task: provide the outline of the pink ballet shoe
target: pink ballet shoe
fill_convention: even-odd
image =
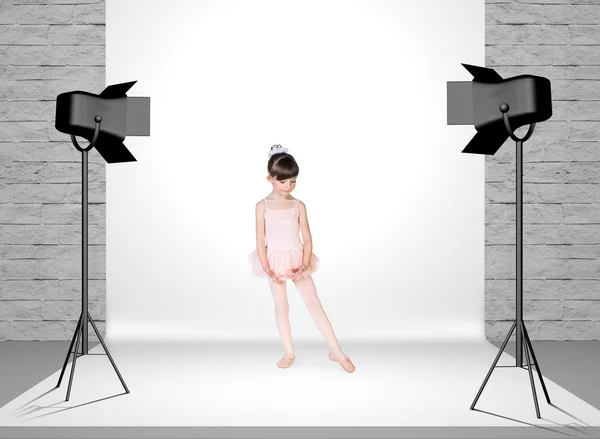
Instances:
[[[277,364],[277,366],[281,368],[287,368],[295,361],[295,357],[288,357],[286,354]]]
[[[354,372],[356,368],[355,367],[348,357],[346,357],[340,362],[330,351],[329,355],[329,359],[332,361],[340,363],[341,367],[349,373],[353,373]]]

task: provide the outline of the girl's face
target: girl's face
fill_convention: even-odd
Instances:
[[[293,177],[289,179],[280,181],[270,176],[268,178],[273,185],[273,189],[283,196],[289,195],[295,188],[296,182],[297,177]]]

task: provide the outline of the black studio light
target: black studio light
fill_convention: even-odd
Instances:
[[[546,78],[527,74],[504,79],[494,69],[465,64],[461,64],[473,75],[473,81],[447,82],[447,125],[473,125],[478,132],[461,152],[468,153],[494,155],[509,137],[516,142],[516,318],[483,383],[470,408],[473,409],[493,371],[513,332],[516,327],[516,367],[523,368],[522,355],[524,340],[526,357],[537,417],[540,418],[540,414],[532,371],[532,366],[529,355],[530,352],[547,401],[551,402],[523,320],[523,299],[522,292],[523,270],[522,211],[523,199],[522,144],[530,138],[537,122],[548,120],[552,115],[551,82]],[[527,124],[531,124],[524,137],[520,139],[514,135],[514,130]]]
[[[82,311],[66,357],[56,389],[60,386],[70,355],[74,354],[66,400],[69,399],[77,357],[81,355],[88,355],[88,320],[92,325],[126,392],[129,391],[114,361],[88,310],[88,151],[95,147],[107,163],[131,162],[136,160],[123,143],[126,136],[150,136],[150,97],[129,97],[125,94],[138,81],[109,85],[98,95],[82,91],[75,91],[58,94],[56,101],[56,113],[55,128],[62,133],[69,134],[73,144],[82,154]],[[83,137],[90,142],[87,148],[79,147],[75,136]],[[80,335],[82,340],[82,353],[78,354]],[[76,340],[75,350],[71,351]]]

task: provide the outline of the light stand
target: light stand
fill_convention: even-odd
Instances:
[[[549,119],[552,114],[551,85],[547,78],[531,75],[521,75],[504,80],[494,69],[462,64],[473,76],[473,81],[447,82],[448,103],[447,121],[448,125],[474,125],[478,132],[461,152],[494,155],[510,136],[516,143],[516,299],[516,318],[471,407],[472,411],[516,327],[516,367],[523,367],[522,361],[523,341],[525,341],[525,351],[537,418],[540,414],[532,371],[532,365],[529,354],[530,351],[548,403],[550,399],[523,320],[523,298],[522,294],[523,272],[522,196],[523,192],[522,150],[524,141],[528,140],[533,132],[536,123]],[[509,107],[511,110],[511,121],[515,129],[526,124],[530,125],[527,133],[521,140],[515,135],[508,118]]]
[[[62,93],[57,96],[55,128],[59,131],[70,135],[73,144],[82,154],[82,310],[56,388],[60,386],[70,355],[74,353],[66,400],[69,400],[77,358],[81,355],[88,355],[88,322],[92,324],[93,328],[126,392],[130,393],[97,327],[88,310],[88,151],[94,147],[108,163],[136,162],[135,158],[122,142],[127,135],[150,136],[150,97],[128,97],[126,93],[136,81],[109,85],[98,95],[82,91]],[[90,142],[87,148],[82,148],[77,144],[76,135],[84,137]],[[82,339],[82,353],[78,354],[80,339]]]
[[[88,319],[91,324],[126,392],[130,393],[109,351],[88,310],[88,151],[94,147],[96,143],[100,129],[102,117],[97,115],[94,119],[95,123],[95,128],[94,137],[87,148],[80,148],[74,135],[70,136],[73,144],[78,150],[82,152],[82,309],[76,329],[67,354],[56,388],[60,387],[61,382],[71,353],[74,352],[73,363],[71,370],[66,400],[69,400],[76,363],[79,348],[80,334],[82,337],[82,355],[88,354]],[[77,339],[75,351],[71,351],[76,337]]]
[[[529,139],[535,128],[535,123],[531,124],[525,136],[521,139],[516,137],[509,123],[508,116],[509,104],[503,103],[500,107],[506,129],[512,139],[516,141],[516,318],[491,367],[470,408],[472,411],[480,396],[511,336],[516,327],[516,367],[523,367],[522,361],[523,339],[526,343],[525,351],[531,385],[537,418],[540,418],[540,414],[530,361],[529,350],[548,403],[551,403],[536,357],[523,320],[523,297],[522,293],[523,275],[523,240],[522,225],[523,219],[522,212],[523,202],[522,198],[523,190],[523,175],[522,166],[523,158],[522,143]]]

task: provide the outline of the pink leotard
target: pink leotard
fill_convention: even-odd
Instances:
[[[300,236],[298,200],[294,208],[286,209],[270,209],[265,198],[266,211],[264,215],[266,226],[265,244],[267,249],[267,258],[271,269],[280,280],[286,280],[292,275],[291,270],[301,267],[303,260],[303,245]],[[248,255],[248,261],[251,265],[253,274],[259,277],[269,278],[263,268],[256,248]],[[297,279],[303,279],[319,269],[320,261],[313,252],[309,266]]]

